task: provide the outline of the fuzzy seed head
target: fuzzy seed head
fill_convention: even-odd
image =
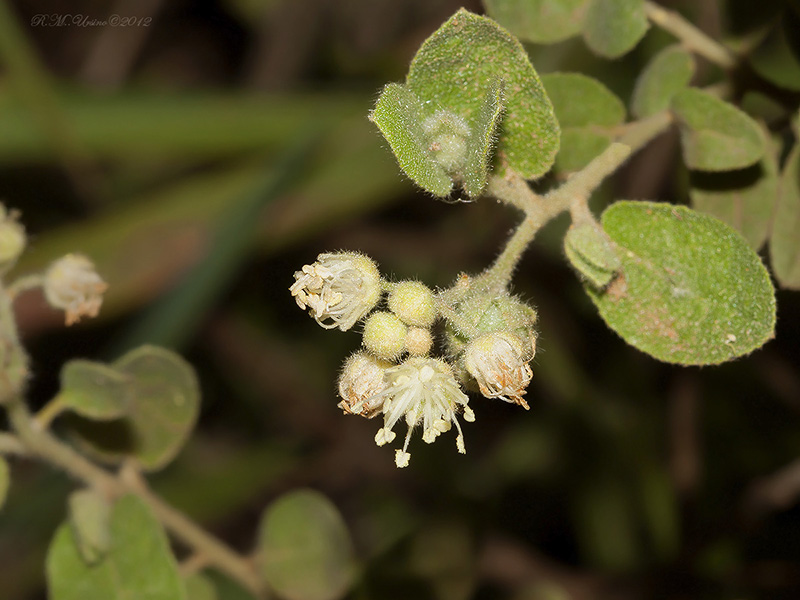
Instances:
[[[67,326],[77,323],[83,316],[96,317],[102,304],[102,295],[108,287],[98,274],[92,262],[86,256],[75,254],[69,254],[53,262],[45,273],[43,286],[46,299],[51,306],[65,311],[65,321]]]
[[[532,359],[535,349],[532,342],[526,346],[518,336],[502,331],[485,334],[474,339],[467,346],[464,356],[464,364],[466,369],[476,380],[482,394],[489,398],[497,398],[529,408],[527,402],[522,398],[532,377],[532,370],[528,363]]]
[[[379,394],[387,387],[383,377],[387,369],[391,367],[391,363],[382,360],[363,352],[356,352],[347,359],[340,376],[338,383],[339,396],[343,399],[338,405],[346,414],[356,414],[371,419],[381,411],[383,399]]]

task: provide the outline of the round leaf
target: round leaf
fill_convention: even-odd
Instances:
[[[550,44],[564,40],[578,34],[582,30],[583,19],[589,0],[484,0],[484,4],[489,15],[516,36],[525,41],[542,44]]]
[[[791,151],[784,166],[779,185],[779,198],[774,221],[772,235],[770,242],[770,252],[773,269],[777,279],[782,287],[793,289],[800,289],[800,223],[800,145],[796,144]]]
[[[616,58],[623,55],[634,48],[650,27],[644,9],[644,0],[591,0],[584,22],[584,38],[589,48],[598,55],[608,58]]]
[[[261,523],[259,537],[259,566],[267,582],[280,596],[290,600],[334,600],[343,596],[352,584],[356,569],[351,540],[347,528],[335,506],[324,496],[312,490],[301,490],[286,494],[274,502],[265,512]]]
[[[407,85],[423,102],[423,116],[428,116],[441,109],[447,109],[460,115],[473,127],[493,82],[500,78],[504,85],[505,114],[499,128],[497,150],[512,168],[525,178],[535,178],[547,172],[552,164],[559,145],[559,128],[550,103],[538,77],[519,41],[490,19],[461,9],[426,40],[412,61],[407,79]]]
[[[774,335],[775,315],[774,291],[767,272],[759,258],[740,235],[722,222],[684,207],[664,204],[620,201],[603,212],[602,226],[617,246],[622,268],[616,279],[601,293],[588,286],[586,291],[597,306],[605,322],[630,344],[662,361],[690,365],[716,364],[744,355],[761,346]]]
[[[764,155],[765,147],[763,137],[758,124],[737,108],[706,92],[691,87],[677,93],[672,100],[672,108],[680,124],[682,149],[685,162],[692,169],[711,171],[723,171],[745,168],[757,162]]]
[[[566,128],[562,130],[561,141],[561,148],[556,158],[555,169],[563,173],[578,171],[590,163],[593,159],[601,154],[613,141],[613,137],[609,134],[598,132],[592,128]]]
[[[542,76],[541,80],[552,103],[556,116],[561,127],[585,127],[591,125],[613,127],[623,122],[625,118],[625,107],[621,100],[603,84],[598,80],[579,73],[550,73]]]
[[[93,489],[83,489],[72,493],[68,499],[69,519],[76,545],[83,559],[89,566],[98,562],[104,557],[111,547],[110,520],[111,508],[105,496]]]
[[[131,381],[125,374],[113,368],[103,364],[86,360],[72,360],[64,365],[61,374],[61,390],[59,394],[59,400],[65,407],[82,416],[98,420],[116,419],[125,414],[131,403]]]
[[[695,64],[692,54],[680,46],[675,45],[665,48],[652,59],[638,77],[634,90],[631,105],[632,112],[638,119],[650,116],[667,109],[674,95],[688,86],[695,72]]]

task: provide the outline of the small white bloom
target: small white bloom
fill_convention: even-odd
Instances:
[[[343,331],[348,330],[377,304],[381,294],[380,274],[374,262],[366,256],[352,252],[320,254],[314,264],[303,266],[302,270],[293,274],[296,280],[289,290],[301,309],[308,307],[310,315],[323,327],[328,329],[336,327]]]
[[[384,398],[378,395],[387,387],[384,377],[385,371],[393,365],[363,352],[356,352],[347,359],[338,382],[339,395],[343,399],[338,405],[345,413],[356,414],[369,418],[376,416],[381,410]]]
[[[82,316],[96,317],[102,304],[102,295],[108,286],[97,273],[93,264],[89,259],[82,255],[69,254],[54,262],[45,273],[43,286],[46,299],[51,306],[65,310],[66,316],[66,326],[71,325],[78,322]]]
[[[512,402],[522,406],[527,410],[529,406],[522,397],[525,393],[533,374],[528,362],[532,359],[535,349],[532,342],[530,347],[526,348],[517,336],[502,331],[485,334],[472,340],[467,346],[464,357],[466,370],[475,378],[483,395],[489,398],[499,398],[507,402]]]
[[[392,429],[402,416],[406,421],[408,429],[402,450],[397,450],[395,459],[398,467],[408,466],[410,454],[407,450],[413,427],[422,424],[423,440],[427,443],[431,443],[454,424],[458,432],[456,443],[459,453],[465,453],[464,439],[456,415],[461,410],[466,421],[474,421],[474,413],[468,406],[468,397],[461,391],[448,364],[438,359],[418,357],[411,357],[401,364],[387,369],[384,378],[388,386],[374,398],[371,402],[381,402],[384,416],[384,426],[378,430],[375,439],[377,445],[381,446],[394,440],[396,436]]]

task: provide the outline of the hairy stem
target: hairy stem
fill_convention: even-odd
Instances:
[[[676,12],[668,10],[653,2],[646,1],[644,5],[647,17],[656,25],[667,31],[679,39],[686,48],[716,64],[725,69],[733,69],[737,63],[736,56],[727,48],[704,33]]]

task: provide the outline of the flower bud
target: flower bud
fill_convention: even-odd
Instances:
[[[82,316],[96,317],[102,304],[102,295],[108,287],[98,274],[92,262],[85,255],[69,254],[51,264],[44,276],[44,282],[43,286],[46,299],[52,307],[65,310],[65,325],[69,326],[79,321]]]
[[[415,356],[425,356],[430,350],[433,343],[433,339],[429,329],[418,327],[409,327],[406,334],[405,341],[405,348],[408,353]]]
[[[406,324],[417,327],[429,328],[433,323],[437,314],[435,297],[433,291],[421,282],[415,281],[404,281],[395,285],[388,297],[388,308]]]
[[[464,353],[464,367],[475,379],[483,395],[489,398],[497,398],[520,405],[527,409],[528,405],[522,397],[526,392],[526,388],[532,377],[532,371],[528,363],[532,358],[536,348],[531,344],[525,344],[519,337],[504,331],[483,334],[469,342]]]
[[[356,352],[347,359],[344,366],[338,382],[339,395],[343,399],[338,405],[345,413],[356,414],[368,418],[372,418],[382,410],[384,398],[378,395],[387,387],[383,377],[387,368],[392,367],[391,363],[381,360],[363,352]]]
[[[374,308],[380,298],[381,291],[380,274],[376,265],[370,258],[355,252],[320,254],[313,265],[306,265],[294,275],[296,281],[289,289],[301,309],[309,308],[309,313],[322,327],[330,329],[336,327],[343,331],[347,330]]]
[[[466,161],[468,150],[468,140],[470,136],[470,129],[466,121],[460,116],[447,110],[439,110],[424,121],[422,127],[428,141],[428,148],[436,161],[448,172],[454,173],[462,170]]]
[[[372,314],[365,323],[363,334],[363,344],[366,349],[377,357],[388,360],[397,359],[404,352],[407,327],[396,315],[385,311],[379,311]]]
[[[4,206],[0,203],[0,272],[6,271],[12,267],[24,250],[26,243],[26,235],[23,227],[17,220],[15,212],[7,213]]]

